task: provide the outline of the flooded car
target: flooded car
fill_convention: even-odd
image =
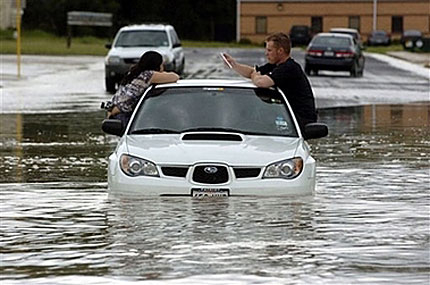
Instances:
[[[312,72],[318,74],[318,70],[345,71],[349,71],[352,77],[359,77],[363,76],[365,60],[360,44],[350,35],[339,33],[318,33],[308,45],[305,57],[305,71],[309,76]]]
[[[103,122],[102,128],[107,133],[121,136],[115,151],[109,156],[108,177],[108,187],[111,192],[134,192],[145,195],[178,196],[215,196],[258,195],[311,194],[315,187],[315,161],[310,154],[309,148],[304,138],[309,139],[327,136],[327,125],[315,123],[307,124],[302,134],[286,97],[278,89],[258,88],[248,81],[218,80],[182,80],[177,83],[160,85],[151,88],[143,95],[134,112],[127,127],[123,131],[120,121],[108,119]]]

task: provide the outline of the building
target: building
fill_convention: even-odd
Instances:
[[[403,31],[409,29],[420,30],[426,36],[430,36],[430,0],[276,0],[237,0],[237,29],[236,40],[247,39],[257,43],[262,43],[268,34],[279,31],[288,33],[293,25],[308,25],[314,33],[321,32],[327,32],[330,28],[337,27],[355,28],[359,30],[364,41],[373,29],[384,30],[392,35],[392,39],[399,39]]]

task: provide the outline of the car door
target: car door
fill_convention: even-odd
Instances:
[[[175,31],[176,30],[170,30],[169,33],[169,35],[171,39],[173,52],[175,59],[176,67],[176,71],[179,71],[182,67],[184,55],[183,53],[183,49],[179,39]]]

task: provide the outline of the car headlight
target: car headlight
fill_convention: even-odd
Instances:
[[[107,63],[110,64],[119,64],[121,61],[120,57],[116,56],[111,56],[107,58]]]
[[[263,178],[280,178],[291,179],[297,177],[301,172],[303,168],[303,162],[302,158],[298,157],[294,158],[281,161],[271,164],[267,166],[263,175]]]
[[[139,176],[148,176],[159,177],[159,174],[157,168],[155,164],[146,160],[125,154],[122,154],[120,160],[120,167],[121,169],[126,175],[134,177]]]

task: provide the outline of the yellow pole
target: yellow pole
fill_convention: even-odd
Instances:
[[[20,69],[21,61],[21,0],[16,0],[16,18],[17,38],[17,74],[18,78],[20,78],[21,72],[21,67]]]

